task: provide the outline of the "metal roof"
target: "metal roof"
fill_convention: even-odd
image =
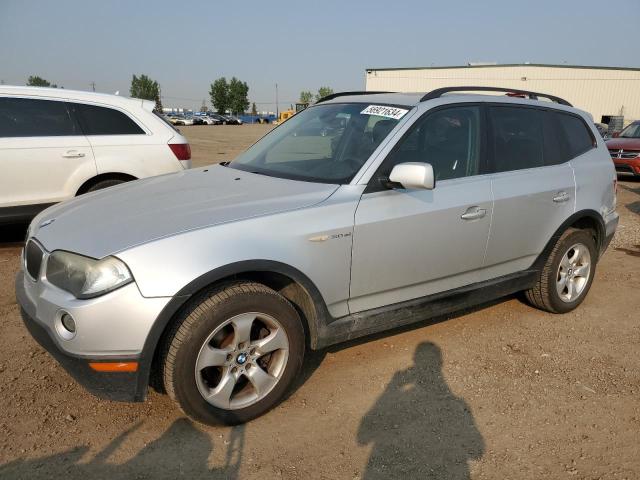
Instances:
[[[407,67],[387,68],[366,68],[366,72],[373,71],[383,71],[406,70],[428,70],[451,69],[476,69],[489,68],[512,67],[532,67],[555,68],[585,69],[598,70],[610,70],[633,71],[640,71],[640,67],[623,67],[601,66],[572,65],[554,64],[520,63],[518,64],[494,64],[472,65],[440,66]]]

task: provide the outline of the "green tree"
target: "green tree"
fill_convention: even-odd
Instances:
[[[251,112],[252,115],[257,115],[257,108],[255,103],[256,102],[252,103]]]
[[[206,101],[203,99],[200,109],[200,112],[207,112],[208,110],[208,108],[206,104]]]
[[[159,99],[160,95],[160,87],[158,83],[147,76],[143,74],[138,77],[134,74],[132,77],[130,92],[130,97],[151,100]]]
[[[246,111],[249,106],[248,96],[249,88],[246,82],[243,82],[234,77],[229,81],[229,107],[233,113],[240,114]]]
[[[316,96],[316,101],[317,101],[326,96],[330,95],[334,93],[333,89],[329,87],[320,87]]]
[[[308,104],[312,103],[314,97],[312,92],[308,91],[303,91],[300,93],[300,97],[299,102],[302,103]]]
[[[157,92],[155,99],[154,97],[155,103],[154,111],[157,113],[162,114],[163,112],[163,106],[161,101],[161,97],[160,90],[158,90],[158,94]]]
[[[211,84],[209,93],[210,95],[211,103],[218,113],[224,114],[229,107],[229,85],[227,82],[225,76],[217,79]]]
[[[28,77],[27,86],[46,87],[58,88],[56,84],[51,84],[50,82],[43,78],[38,76],[30,76]]]

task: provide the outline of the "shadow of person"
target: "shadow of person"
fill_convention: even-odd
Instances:
[[[188,419],[178,419],[157,439],[144,446],[134,457],[122,463],[109,462],[109,458],[141,424],[137,424],[117,437],[87,462],[82,462],[82,458],[90,449],[86,446],[80,447],[47,457],[31,460],[16,460],[0,467],[0,479],[46,478],[85,479],[87,478],[116,480],[150,478],[157,479],[172,479],[183,478],[192,480],[199,479],[238,479],[244,444],[244,426],[233,427],[225,446],[224,464],[209,469],[209,458],[213,450],[213,446],[210,437],[198,429]]]
[[[374,444],[363,476],[364,480],[401,478],[442,479],[470,479],[468,460],[480,458],[484,451],[484,442],[466,402],[451,392],[442,375],[442,358],[440,348],[431,342],[424,342],[417,347],[414,357],[415,364],[405,370],[395,373],[387,388],[361,422],[358,433],[358,441],[360,445]]]

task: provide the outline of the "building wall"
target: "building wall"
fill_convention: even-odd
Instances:
[[[466,85],[516,88],[547,93],[566,99],[575,106],[592,114],[595,121],[600,122],[603,115],[625,115],[625,124],[630,121],[640,119],[640,69],[627,69],[529,65],[512,65],[510,66],[477,66],[446,68],[437,67],[412,69],[367,69],[366,74],[366,90],[373,90],[407,92],[421,92],[447,86],[462,86]]]

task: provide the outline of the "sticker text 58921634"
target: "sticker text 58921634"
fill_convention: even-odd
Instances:
[[[397,120],[403,117],[408,111],[407,109],[398,108],[396,107],[376,105],[370,105],[360,112],[361,114],[381,116],[383,117],[395,119]]]

